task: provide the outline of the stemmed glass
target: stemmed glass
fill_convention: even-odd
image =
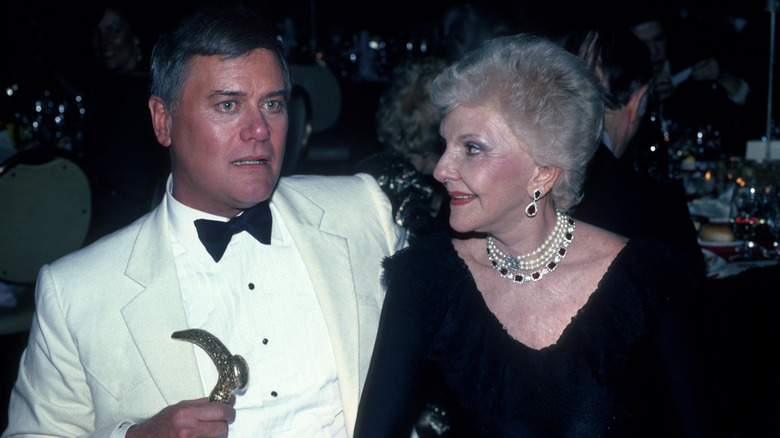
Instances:
[[[762,251],[757,242],[757,238],[761,228],[766,223],[770,198],[769,194],[774,192],[770,185],[760,184],[757,180],[751,179],[736,186],[732,197],[730,215],[730,225],[736,239],[743,242],[737,250],[737,254],[731,260],[753,260],[759,257]]]

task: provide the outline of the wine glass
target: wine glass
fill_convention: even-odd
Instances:
[[[774,193],[768,185],[762,184],[752,178],[751,180],[738,182],[732,196],[729,220],[732,232],[734,233],[735,239],[742,242],[741,246],[737,248],[737,254],[731,259],[736,260],[755,260],[762,252],[757,242],[758,233],[766,221],[769,203],[769,192]]]

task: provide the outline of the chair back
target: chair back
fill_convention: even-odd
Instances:
[[[341,112],[342,100],[341,86],[337,78],[330,69],[322,60],[317,59],[309,64],[290,64],[290,70],[293,83],[303,88],[310,98],[312,111],[311,120],[313,132],[318,133],[326,130],[333,126],[339,118]]]
[[[62,256],[78,249],[84,244],[91,218],[91,191],[88,177],[74,158],[65,151],[49,147],[36,147],[16,154],[0,165],[0,280],[13,283],[26,284],[35,283],[40,268]]]
[[[309,96],[305,89],[297,85],[293,87],[290,100],[288,103],[288,127],[285,150],[284,160],[281,172],[283,176],[294,174],[312,132],[312,112]]]

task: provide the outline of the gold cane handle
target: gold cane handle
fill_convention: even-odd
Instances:
[[[209,396],[209,401],[227,403],[232,393],[237,389],[244,389],[248,383],[249,375],[248,365],[243,357],[239,355],[232,355],[225,345],[214,335],[205,330],[199,329],[189,329],[172,333],[172,338],[189,341],[202,347],[211,358],[216,366],[219,375],[217,383]]]

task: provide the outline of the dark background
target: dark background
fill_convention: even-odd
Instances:
[[[316,149],[318,142],[341,141],[350,151],[349,162],[323,165],[303,162],[301,170],[310,173],[344,172],[351,163],[376,150],[374,122],[373,117],[379,94],[386,86],[394,65],[406,57],[436,54],[441,35],[440,20],[446,8],[463,2],[441,0],[429,1],[400,0],[386,1],[291,0],[287,1],[243,1],[264,12],[272,20],[280,24],[280,35],[293,42],[294,50],[289,57],[292,63],[307,63],[317,54],[340,80],[343,100],[339,120],[328,133],[315,132],[310,145]],[[531,1],[483,0],[475,3],[494,14],[490,21],[507,23],[514,30],[532,32],[558,38],[576,27],[602,22],[629,24],[637,14],[656,10],[674,19],[685,18],[685,42],[693,53],[719,53],[722,63],[742,77],[751,75],[758,88],[765,86],[767,78],[765,38],[769,14],[765,12],[767,0],[721,1],[690,0],[636,1],[575,0]],[[21,82],[26,89],[51,87],[54,80],[49,69],[77,89],[83,88],[89,77],[86,73],[96,67],[89,38],[98,15],[100,2],[93,0],[79,3],[62,2],[41,6],[36,2],[15,2],[4,6],[1,15],[3,67],[0,71],[0,86]],[[204,1],[166,0],[119,1],[131,6],[146,57],[160,32],[181,15]],[[362,31],[384,44],[383,59],[375,65],[376,78],[361,76],[355,61],[350,60]],[[731,28],[735,18],[747,23],[751,34],[743,41],[724,29]],[[1,118],[8,119],[15,110],[4,103]],[[282,25],[286,20],[295,24],[295,33],[289,34]],[[422,40],[428,44],[428,53],[421,53],[418,46]],[[408,42],[415,45],[411,51],[404,48]],[[351,131],[335,133],[342,126]]]

